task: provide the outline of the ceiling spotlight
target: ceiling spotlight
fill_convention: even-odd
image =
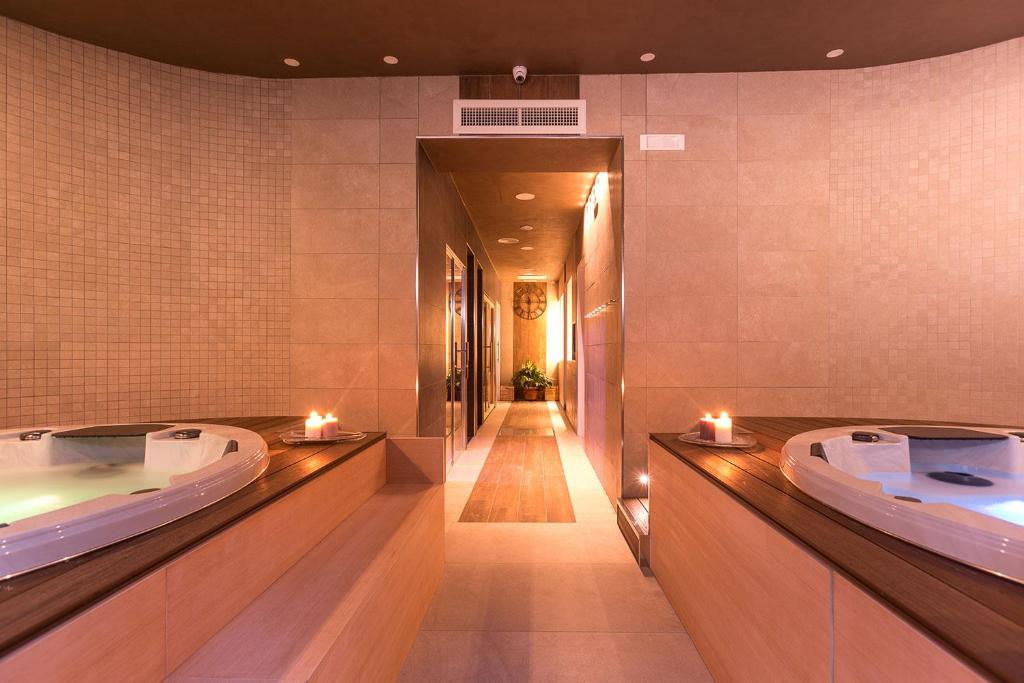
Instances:
[[[508,237],[504,237],[497,240],[500,244],[517,244],[520,240],[517,238]]]
[[[534,250],[534,247],[532,246],[523,246],[519,248],[524,251],[530,251]]]
[[[644,53],[639,57],[642,62],[649,62],[653,61],[656,57],[655,53],[648,52]]]
[[[524,226],[520,226],[520,230],[525,231],[530,231],[534,230],[534,226],[530,225],[522,225]]]
[[[522,192],[524,193],[519,193],[515,195],[515,199],[522,201],[529,201],[535,199],[535,195],[527,192]]]
[[[287,57],[283,59],[284,64],[290,67],[296,67],[300,66],[300,61],[297,59],[291,57]]]
[[[399,61],[397,57],[391,55],[383,56],[383,62],[389,65],[396,65]]]
[[[836,58],[844,54],[844,49],[839,48],[833,49],[827,52],[825,56],[828,58]]]

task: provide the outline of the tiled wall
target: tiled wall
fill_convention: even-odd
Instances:
[[[345,425],[360,429],[381,429],[393,435],[414,435],[417,427],[416,216],[416,136],[451,134],[451,100],[457,97],[459,80],[455,76],[414,78],[308,79],[292,81],[292,115],[291,378],[289,408],[292,413],[306,414],[312,409],[336,411]]]
[[[626,296],[625,411],[627,456],[644,452],[647,431],[682,431],[703,411],[726,409],[741,414],[891,416],[1024,422],[1024,324],[1019,313],[1024,294],[1020,253],[1022,230],[1022,44],[1021,39],[961,54],[891,67],[830,72],[583,76],[580,95],[588,100],[588,133],[626,136]],[[685,152],[640,152],[639,134],[678,131],[687,135]]]
[[[159,64],[79,43],[0,17],[0,128],[4,129],[0,208],[4,211],[0,263],[0,426],[276,413],[287,409],[288,365],[288,222],[289,182],[288,83],[214,75]]]
[[[415,134],[448,134],[458,77],[273,81],[198,73],[113,53],[1,19],[0,112],[3,118],[3,210],[0,425],[278,412],[337,406],[350,425],[410,434],[415,424]],[[626,450],[643,450],[646,432],[683,429],[700,411],[724,408],[747,414],[873,414],[1024,422],[1021,235],[1022,176],[1022,38],[958,55],[876,69],[791,73],[583,76],[590,133],[625,135]],[[684,152],[639,152],[640,132],[686,132]]]

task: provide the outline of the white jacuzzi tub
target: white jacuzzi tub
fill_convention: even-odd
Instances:
[[[782,468],[788,479],[809,495],[855,519],[930,550],[1019,582],[1024,582],[1024,445],[1021,430],[980,427],[927,427],[919,425],[876,425],[820,429],[792,437],[783,448]]]
[[[0,580],[86,553],[164,525],[222,499],[256,479],[268,467],[267,445],[258,434],[241,428],[209,424],[156,424],[55,427],[0,432],[0,525]]]

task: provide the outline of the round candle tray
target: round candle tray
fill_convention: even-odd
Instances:
[[[717,448],[748,448],[756,445],[758,443],[751,433],[738,433],[734,430],[732,442],[719,442],[706,440],[699,438],[699,432],[692,432],[681,434],[677,437],[680,441],[703,446]]]
[[[339,431],[337,437],[327,438],[308,438],[305,436],[304,429],[295,429],[280,433],[280,437],[283,442],[290,445],[315,444],[320,444],[344,442],[349,441],[357,441],[366,437],[365,432]]]

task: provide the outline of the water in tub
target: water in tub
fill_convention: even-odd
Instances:
[[[129,494],[147,489],[167,488],[173,475],[193,469],[189,467],[166,468],[146,466],[147,437],[108,439],[52,439],[48,433],[41,441],[19,442],[15,435],[4,435],[0,440],[0,522],[9,523],[110,494]]]
[[[1024,450],[1018,437],[1002,435],[998,441],[919,441],[891,436],[876,444],[852,444],[848,438],[844,440],[845,451],[851,444],[859,451],[877,454],[881,450],[889,450],[893,466],[877,467],[882,458],[862,459],[859,464],[870,462],[876,467],[859,467],[847,460],[845,470],[860,479],[879,482],[887,494],[915,498],[927,503],[947,503],[1024,526],[1024,473],[1020,469],[1024,456]],[[934,478],[933,473],[959,473],[951,478],[962,483],[953,483]],[[895,464],[902,459],[905,465]]]

